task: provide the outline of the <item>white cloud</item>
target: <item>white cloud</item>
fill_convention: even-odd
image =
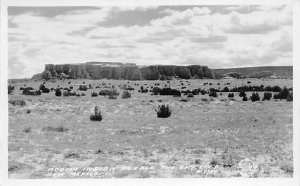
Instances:
[[[158,7],[107,7],[99,9],[87,9],[70,11],[66,14],[53,17],[45,17],[32,13],[26,13],[9,17],[10,25],[15,25],[9,28],[9,36],[10,40],[9,47],[9,77],[13,78],[28,77],[43,70],[45,63],[76,63],[90,61],[111,61],[134,62],[140,65],[159,64],[194,64],[207,65],[212,68],[261,65],[291,65],[292,45],[292,20],[291,7],[258,7],[252,11],[240,13],[236,11],[246,7],[237,7],[233,6],[228,14],[214,13],[207,7],[192,7],[182,11],[175,10],[170,7],[161,12],[157,11],[162,17],[153,20],[144,26],[133,25],[129,26],[117,26],[111,27],[101,26],[101,23],[108,21],[119,11],[139,11],[154,10]]]

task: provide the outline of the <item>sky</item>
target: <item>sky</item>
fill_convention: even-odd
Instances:
[[[292,65],[292,7],[287,5],[265,6],[254,5],[246,6],[220,6],[187,6],[142,6],[138,7],[128,6],[114,7],[110,6],[102,7],[8,7],[8,78],[29,78],[33,75],[43,71],[45,64],[83,63],[90,61],[96,61],[134,63],[141,65],[165,64],[186,65],[192,64],[205,65],[211,68],[220,68],[264,66]]]

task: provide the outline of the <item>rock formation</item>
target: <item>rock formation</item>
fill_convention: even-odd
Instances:
[[[72,79],[82,78],[97,79],[115,79],[138,80],[159,80],[162,76],[170,78],[176,77],[184,79],[197,78],[197,79],[208,78],[215,78],[213,71],[206,66],[194,65],[187,66],[165,65],[155,65],[140,67],[133,63],[126,63],[128,64],[120,63],[98,62],[86,62],[88,63],[72,64],[61,64],[57,65],[51,64],[47,64],[45,67],[45,71],[49,71],[53,77],[57,77],[61,74],[64,74],[68,77]]]

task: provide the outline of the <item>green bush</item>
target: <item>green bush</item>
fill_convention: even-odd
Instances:
[[[112,95],[110,94],[115,95],[119,95],[119,94],[116,89],[113,89],[109,90],[101,90],[99,93],[99,95],[105,96],[108,95]]]
[[[245,91],[240,91],[239,96],[239,97],[243,97],[246,96],[246,95]]]
[[[266,92],[265,92],[262,100],[264,101],[265,100],[270,100],[272,97],[272,93]]]
[[[125,90],[124,92],[123,90],[122,99],[130,98],[131,97],[131,93],[129,91]]]
[[[97,97],[99,95],[95,92],[92,92],[91,95],[91,97]]]
[[[252,97],[251,95],[250,98],[252,102],[259,101],[260,101],[260,97],[258,93],[256,92],[257,93],[252,93]]]
[[[171,116],[171,112],[169,108],[169,105],[165,106],[166,105],[162,105],[158,107],[158,110],[156,110],[157,114],[157,117],[160,118],[167,118]]]
[[[62,126],[55,127],[49,126],[45,127],[43,127],[42,130],[44,131],[48,131],[61,132],[65,132],[69,130],[69,129]]]
[[[245,95],[242,99],[242,101],[248,101],[247,95],[246,97]]]
[[[217,93],[214,91],[212,92],[210,92],[209,95],[211,97],[218,97]]]
[[[80,85],[78,90],[83,91],[87,91],[87,89],[88,89],[86,85]]]
[[[62,94],[61,89],[57,88],[55,91],[55,95],[57,96],[61,96]]]
[[[228,98],[233,98],[234,97],[234,93],[229,93],[228,96]]]
[[[32,132],[31,131],[31,127],[25,127],[23,130],[23,132],[28,133]]]
[[[27,103],[23,100],[19,99],[15,100],[9,100],[8,102],[13,105],[16,106],[17,105],[21,106],[25,106],[26,104]]]
[[[15,88],[14,86],[10,85],[8,87],[8,94],[11,94]]]
[[[292,92],[287,96],[286,100],[289,101],[293,101],[293,92]]]
[[[103,118],[101,113],[99,109],[97,108],[99,107],[95,107],[94,110],[94,114],[90,115],[90,120],[93,121],[101,121]]]

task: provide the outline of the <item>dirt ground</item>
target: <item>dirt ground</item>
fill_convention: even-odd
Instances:
[[[29,96],[21,95],[20,87],[25,85],[37,88],[41,82],[18,83],[14,92],[9,96],[9,100],[25,100],[26,105],[22,106],[9,104],[9,136],[8,143],[9,163],[9,178],[119,178],[128,177],[132,178],[175,177],[293,177],[293,103],[285,100],[276,100],[253,102],[249,101],[243,102],[236,92],[233,100],[228,99],[226,92],[216,98],[211,98],[206,95],[196,95],[192,98],[165,96],[155,96],[148,93],[137,93],[139,86],[149,87],[158,82],[162,88],[167,81],[141,81],[137,82],[100,80],[66,80],[64,82],[46,83],[46,87],[67,87],[73,85],[75,90],[84,81],[87,85],[91,83],[94,89],[86,92],[86,96],[76,97],[56,97],[53,92],[39,96]],[[178,80],[170,81],[171,88],[178,88],[185,85],[188,89],[198,88],[246,86],[248,80],[183,80],[184,85]],[[109,99],[105,96],[91,97],[91,91],[99,92],[102,88],[95,88],[99,82],[110,82],[116,86],[120,84],[129,84],[136,89],[132,93],[131,99],[121,99],[122,90],[118,89],[120,93],[117,99]],[[292,80],[265,80],[251,79],[251,85],[273,85],[292,87]],[[158,118],[154,109],[163,104],[168,104],[172,112],[170,118]],[[89,118],[95,106],[100,108],[103,118],[101,122],[93,121]],[[241,166],[240,162],[246,159],[253,163],[254,172],[250,174]],[[203,85],[204,82],[212,82],[213,86]],[[247,92],[248,97],[253,92]],[[182,102],[183,98],[188,102]],[[223,85],[228,82],[232,84]]]

